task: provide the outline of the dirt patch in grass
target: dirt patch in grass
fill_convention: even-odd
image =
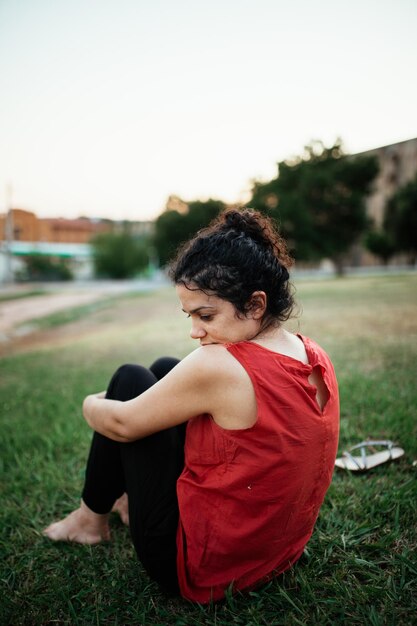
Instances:
[[[79,300],[74,298],[69,300],[70,306],[63,311],[41,318],[41,327],[36,319],[32,321],[28,320],[21,328],[21,333],[15,333],[6,341],[0,342],[0,356],[9,356],[14,354],[40,350],[46,350],[60,347],[73,346],[100,336],[117,333],[126,335],[137,325],[162,316],[172,316],[178,309],[174,290],[168,288],[159,289],[156,296],[155,292],[151,292],[126,295],[96,302],[80,309]],[[71,322],[71,315],[76,318]]]

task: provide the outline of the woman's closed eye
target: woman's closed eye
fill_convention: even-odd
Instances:
[[[212,320],[214,316],[212,315],[214,314],[206,314],[208,315],[199,314],[198,316],[200,320],[204,321],[208,321],[207,322]],[[191,318],[191,314],[187,314],[187,319],[190,318]]]

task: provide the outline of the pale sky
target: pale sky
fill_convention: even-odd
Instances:
[[[245,201],[253,179],[267,180],[276,175],[276,162],[300,153],[311,139],[321,139],[329,146],[340,135],[348,152],[355,153],[417,136],[417,0],[0,0],[0,213],[8,206],[7,186],[11,182],[13,206],[36,212],[41,217],[76,217],[80,215],[118,219],[153,219],[163,210],[168,195],[175,194],[186,200],[214,198],[230,202]]]

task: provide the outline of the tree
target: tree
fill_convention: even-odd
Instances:
[[[155,223],[155,232],[153,242],[155,248],[158,256],[160,266],[165,266],[174,253],[179,244],[187,238],[185,224],[182,214],[175,210],[168,210],[159,215]]]
[[[130,278],[147,267],[149,260],[148,250],[145,242],[134,237],[128,232],[121,233],[103,233],[96,236],[92,242],[95,271],[97,275],[118,279]]]
[[[333,147],[327,148],[320,142],[315,142],[306,147],[303,155],[290,161],[283,161],[278,164],[278,174],[276,178],[266,183],[255,182],[251,200],[248,205],[267,213],[276,219],[284,236],[288,241],[296,260],[319,260],[323,258],[329,258],[333,260],[339,274],[343,272],[344,256],[351,246],[357,241],[368,225],[365,203],[365,198],[378,171],[378,163],[375,157],[349,157],[343,154],[341,143],[337,142]]]
[[[73,279],[73,274],[71,270],[71,264],[70,259],[53,257],[54,256],[37,253],[30,253],[23,258],[25,269],[20,273],[20,280],[39,281],[67,281]]]
[[[206,226],[225,208],[225,204],[218,200],[210,199],[206,201],[193,201],[188,203],[188,209],[184,214],[176,210],[168,210],[163,212],[157,219],[155,225],[154,245],[158,253],[160,265],[165,266],[174,254],[179,245],[194,235],[197,231]]]
[[[387,206],[384,222],[384,228],[393,238],[396,246],[398,250],[406,253],[409,257],[410,264],[415,264],[417,255],[417,175],[413,180],[398,190],[390,200]]]
[[[380,258],[385,266],[387,265],[389,260],[396,252],[396,248],[393,238],[384,230],[372,230],[367,233],[365,240],[365,247],[373,254]]]

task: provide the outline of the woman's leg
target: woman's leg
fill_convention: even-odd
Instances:
[[[161,357],[152,364],[149,369],[155,376],[159,380],[165,376],[169,372],[179,363],[179,359],[172,357]],[[123,521],[128,527],[129,525],[128,497],[125,491],[122,496],[116,500],[111,511],[117,512]],[[185,434],[186,424],[178,427],[178,431],[184,444]],[[124,475],[123,480],[124,482]]]
[[[171,428],[131,443],[121,444],[122,461],[125,474],[129,506],[129,522],[132,540],[139,559],[152,579],[156,581],[168,591],[178,591],[176,563],[176,538],[178,523],[178,505],[176,489],[177,480],[184,466],[182,430],[176,428]]]
[[[121,455],[121,444],[95,432],[93,436],[87,463],[84,488],[82,494],[82,499],[90,509],[97,513],[106,514],[111,510],[114,503],[126,490],[125,478]],[[112,377],[106,392],[106,398],[125,401],[135,398],[157,382],[155,375],[146,368],[136,365],[122,365]]]
[[[95,516],[94,521],[107,521],[107,515],[116,499],[126,490],[129,496],[129,511],[131,535],[137,554],[150,575],[168,590],[178,591],[176,571],[176,531],[178,523],[178,508],[176,494],[176,481],[183,468],[183,446],[185,427],[181,426],[161,432],[141,440],[125,444],[115,442],[95,432],[88,460],[82,506],[68,517],[47,529],[45,533],[53,539],[67,539],[88,543],[95,543],[100,540],[100,535],[96,533],[92,540],[83,541],[83,536],[74,537],[74,529],[64,537],[69,519],[76,514],[81,515],[84,506]],[[107,397],[120,400],[128,400],[140,394],[157,381],[155,374],[139,366],[127,365],[120,367],[110,382]],[[166,358],[159,360],[152,366],[158,376],[163,377],[179,360]]]
[[[185,424],[159,432],[140,440],[120,445],[121,456],[129,503],[129,515],[131,535],[138,557],[152,579],[157,581],[165,590],[179,592],[176,565],[176,536],[178,524],[178,506],[176,490],[176,483],[185,463],[183,455]],[[167,356],[156,361],[150,368],[150,372],[159,380],[169,372],[179,361]],[[129,377],[129,371],[124,374]]]
[[[160,357],[149,368],[151,372],[155,375],[158,380],[160,380],[176,366],[180,361],[179,359],[172,357]],[[179,435],[182,442],[183,447],[185,442],[186,422],[175,427]]]
[[[180,362],[179,359],[172,357],[160,357],[151,365],[149,369],[155,376],[159,381],[176,366]]]

